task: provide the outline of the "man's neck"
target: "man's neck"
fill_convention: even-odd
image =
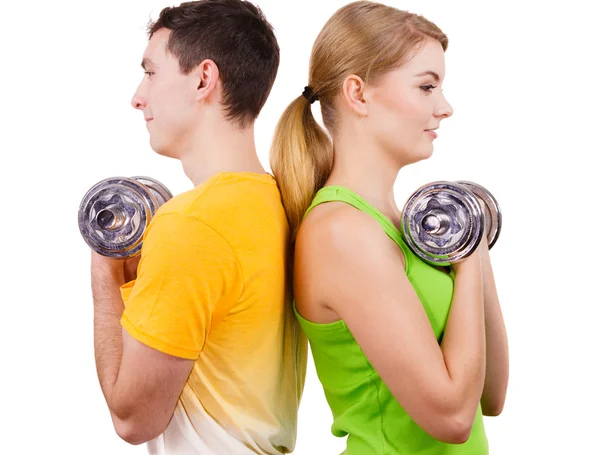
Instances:
[[[208,129],[206,124],[202,131],[199,130],[186,152],[180,159],[185,173],[196,187],[215,174],[222,172],[246,172],[262,174],[266,173],[257,155],[254,137],[254,126],[252,125],[242,130],[234,127],[228,123],[218,125],[211,125]]]

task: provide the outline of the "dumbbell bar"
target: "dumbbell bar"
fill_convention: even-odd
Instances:
[[[401,227],[402,233],[412,251],[426,262],[437,265],[447,265],[461,261],[475,251],[485,236],[490,249],[494,246],[500,234],[502,219],[500,208],[495,198],[485,187],[469,181],[437,181],[423,186],[414,192],[404,206]]]
[[[149,177],[136,176],[131,178],[123,177],[115,177],[102,180],[89,189],[80,203],[78,215],[78,222],[81,235],[91,249],[102,255],[115,258],[127,258],[136,256],[141,252],[143,234],[153,216],[161,205],[173,197],[171,193],[161,182]]]

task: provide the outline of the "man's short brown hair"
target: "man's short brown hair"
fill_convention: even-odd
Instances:
[[[277,74],[280,58],[280,50],[272,27],[258,7],[247,1],[241,0],[201,0],[181,3],[178,7],[167,7],[162,10],[157,20],[148,26],[149,38],[162,27],[171,31],[167,46],[168,51],[178,58],[181,72],[187,74],[205,59],[212,59],[218,67],[223,86],[223,103],[228,119],[242,126],[246,126],[257,118],[268,97]]]

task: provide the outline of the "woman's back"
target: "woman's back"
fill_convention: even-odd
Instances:
[[[363,351],[344,320],[321,323],[311,322],[309,313],[320,320],[327,320],[329,316],[319,306],[318,300],[327,300],[327,288],[332,284],[330,268],[319,276],[319,269],[328,262],[313,253],[316,248],[327,255],[326,246],[321,243],[310,245],[314,237],[311,229],[324,230],[324,223],[335,226],[338,218],[344,224],[345,215],[356,209],[375,222],[368,228],[379,231],[370,233],[368,247],[377,248],[378,234],[396,243],[385,245],[401,252],[405,260],[397,262],[399,274],[404,273],[417,292],[436,339],[441,342],[453,295],[453,276],[425,263],[407,248],[398,229],[384,216],[356,194],[344,187],[328,186],[318,192],[310,209],[332,200],[346,202],[346,208],[335,202],[316,210],[313,217],[308,217],[299,234],[296,249],[295,280],[297,303],[296,314],[309,340],[317,372],[334,417],[332,433],[340,437],[348,435],[346,454],[468,454],[479,455],[488,453],[488,446],[483,424],[481,406],[478,407],[468,440],[463,444],[448,444],[434,438],[415,423],[388,388]],[[347,297],[349,302],[357,297],[357,288],[371,288],[369,273],[364,273],[362,279],[356,275],[346,277],[347,289],[356,295]],[[361,302],[366,311],[376,315],[381,313],[377,299],[379,291],[373,287],[370,300]],[[389,350],[413,350],[418,354],[418,347],[389,345]],[[343,246],[351,255],[362,248],[356,243]],[[365,329],[365,319],[374,319],[360,315],[361,325]],[[371,330],[386,330],[383,326],[372,326]],[[383,271],[371,268],[373,275]],[[345,225],[343,229],[352,230],[354,226]],[[362,257],[356,256],[357,264]]]

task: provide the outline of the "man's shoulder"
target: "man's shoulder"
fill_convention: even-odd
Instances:
[[[281,200],[281,196],[274,178],[269,174],[237,173],[219,173],[192,189],[175,196],[160,207],[154,218],[169,219],[171,223],[189,223],[192,219],[200,221],[218,232],[223,233],[247,228],[253,230],[270,225],[275,225],[287,223]]]
[[[162,213],[205,213],[212,210],[218,210],[223,207],[229,208],[233,206],[239,208],[242,203],[258,204],[267,202],[273,199],[280,201],[280,193],[273,177],[269,174],[235,173],[223,172],[215,175],[196,187],[175,196],[166,203],[158,210]]]

